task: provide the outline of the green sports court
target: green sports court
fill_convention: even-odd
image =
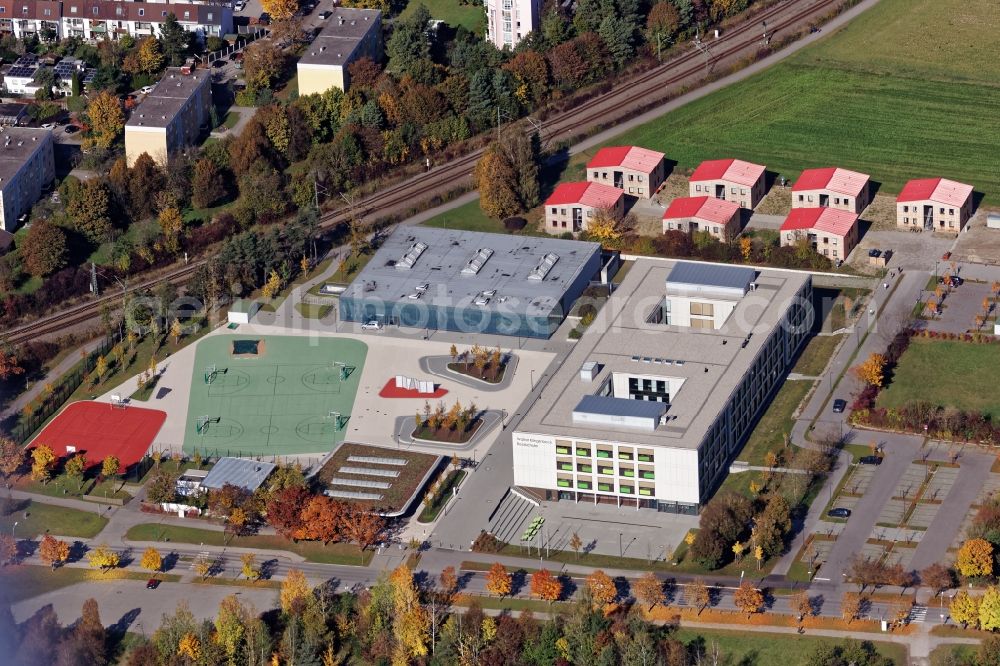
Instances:
[[[267,456],[326,452],[342,441],[355,399],[367,350],[365,343],[353,339],[247,335],[218,335],[205,338],[197,344],[185,429],[184,450],[190,453],[196,450],[212,455]]]

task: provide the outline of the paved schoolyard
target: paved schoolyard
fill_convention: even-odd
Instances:
[[[988,283],[966,281],[959,287],[951,291],[944,299],[944,309],[940,316],[925,322],[927,328],[934,331],[954,333],[963,333],[976,330],[976,315],[983,314],[982,305],[984,298],[992,297],[992,291]],[[984,327],[983,331],[992,332],[991,327]],[[946,270],[942,264],[940,271]],[[996,315],[995,309],[990,315]]]

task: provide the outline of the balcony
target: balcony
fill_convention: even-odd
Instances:
[[[634,487],[630,485],[619,485],[619,492],[623,494],[634,494]]]
[[[621,460],[630,461],[634,460],[634,458],[633,454],[629,453],[620,452],[618,455],[618,459]]]
[[[571,452],[571,448],[568,446],[556,446],[556,454],[569,455]]]
[[[585,473],[592,473],[593,469],[591,465],[587,464],[578,464],[576,469],[580,472]]]
[[[651,463],[654,462],[654,456],[647,454],[638,454],[637,458],[639,462]]]
[[[572,487],[572,482],[567,479],[557,479],[557,486],[561,488],[568,488]]]
[[[651,480],[655,479],[654,472],[648,471],[642,470],[644,471],[640,471],[640,478],[645,479]]]
[[[613,492],[613,485],[609,483],[598,483],[598,490],[602,492]]]
[[[562,471],[566,471],[571,472],[573,471],[573,465],[570,463],[562,462],[557,463],[557,468]]]
[[[577,488],[587,490],[592,490],[592,483],[589,481],[577,481]]]
[[[620,471],[620,476],[624,477],[633,478],[635,477],[635,471],[631,469],[624,469]]]
[[[591,453],[590,449],[586,448],[576,448],[576,456],[587,457],[591,457]]]
[[[614,468],[606,466],[598,466],[598,473],[604,475],[614,475]]]
[[[610,459],[612,458],[612,452],[608,450],[604,450],[598,449],[597,452],[597,458]]]

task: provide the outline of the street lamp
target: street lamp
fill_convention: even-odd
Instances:
[[[14,532],[15,528],[18,526],[19,522],[17,521],[15,521],[12,526],[11,531],[12,540],[15,537]]]

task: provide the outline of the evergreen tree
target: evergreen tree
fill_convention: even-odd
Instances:
[[[168,63],[173,66],[177,66],[183,64],[184,59],[188,52],[190,41],[189,34],[179,23],[175,14],[170,12],[161,25],[160,40],[163,53]]]

